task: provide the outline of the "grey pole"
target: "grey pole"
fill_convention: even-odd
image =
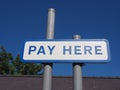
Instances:
[[[47,29],[46,39],[54,39],[54,30],[55,16],[55,9],[51,8],[48,10],[48,16]]]
[[[52,63],[46,63],[45,65],[44,63],[44,68],[43,81],[43,89],[41,90],[52,90]],[[55,15],[55,10],[52,8],[50,8],[48,12],[48,17],[47,30],[46,39],[53,39],[54,37],[54,29]]]
[[[82,90],[82,63],[73,63],[73,81],[74,79],[73,83],[74,81],[73,87],[74,89],[72,90]],[[80,35],[75,35],[74,34],[73,39],[80,39]]]

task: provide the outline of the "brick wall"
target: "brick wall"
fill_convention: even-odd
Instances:
[[[0,76],[0,90],[42,90],[42,76]],[[83,77],[83,90],[120,90],[120,78],[118,77]],[[52,90],[72,90],[73,88],[72,83],[73,85],[72,77],[53,77],[52,80],[53,82],[52,83],[53,87],[52,85]]]

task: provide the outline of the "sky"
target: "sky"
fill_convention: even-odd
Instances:
[[[77,34],[81,36],[81,39],[106,39],[109,41],[111,56],[111,61],[107,63],[85,63],[85,66],[82,67],[82,72],[83,76],[110,76],[119,77],[120,75],[120,53],[119,55],[120,47],[120,39],[119,41],[120,35],[120,1],[118,0],[0,0],[0,45],[4,46],[7,51],[12,53],[14,56],[14,58],[17,54],[21,54],[24,42],[25,41],[44,39],[46,38],[47,18],[49,8],[53,8],[56,10],[55,21],[55,34],[54,38],[57,39],[72,39],[73,35]],[[53,66],[53,75],[56,76],[71,76],[73,75],[73,71],[72,64],[70,63],[54,63]]]

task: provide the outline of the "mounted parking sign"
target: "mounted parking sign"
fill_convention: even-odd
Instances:
[[[82,39],[78,40],[54,40],[38,41],[29,41],[25,42],[23,52],[22,61],[25,62],[39,62],[46,63],[53,62],[51,63],[60,62],[92,62],[108,62],[110,60],[109,49],[109,45],[107,40],[103,39],[99,40],[101,39]]]

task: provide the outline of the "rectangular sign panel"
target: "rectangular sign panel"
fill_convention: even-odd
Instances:
[[[54,62],[52,63],[59,62],[108,62],[110,60],[109,49],[108,41],[104,39],[99,40],[95,39],[94,40],[90,39],[84,40],[86,39],[82,39],[80,40],[55,40],[39,41],[29,41],[25,42],[25,43],[23,51],[22,61],[25,62],[41,62],[45,63]]]

